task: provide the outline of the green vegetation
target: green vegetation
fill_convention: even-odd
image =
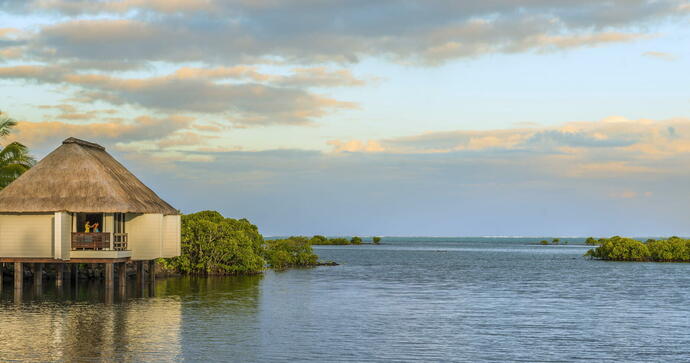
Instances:
[[[599,240],[595,239],[592,237],[588,237],[585,242],[585,244],[590,245],[599,245],[604,242],[602,241],[604,240]],[[603,242],[600,242],[601,241]]]
[[[223,217],[220,213],[213,211],[204,211],[182,216],[181,235],[182,241],[181,256],[161,260],[161,265],[164,269],[186,274],[214,275],[219,274],[248,274],[261,272],[265,267],[264,252],[264,240],[257,227],[245,219],[237,220]]]
[[[680,238],[675,236],[665,240],[648,240],[644,242],[628,238],[618,236],[607,239],[600,239],[595,242],[600,246],[588,251],[585,256],[604,260],[623,261],[643,261],[666,262],[690,262],[690,240]]]
[[[286,239],[270,240],[266,242],[266,258],[270,267],[281,269],[290,267],[313,266],[317,264],[318,256],[313,253],[310,241],[307,237],[291,237]]]
[[[0,144],[0,189],[4,188],[35,164],[35,160],[30,156],[27,148],[22,144],[17,142],[13,142],[3,147]],[[0,138],[8,136],[16,125],[16,121],[10,118],[5,116],[0,111]]]
[[[373,244],[378,244],[376,245],[380,244],[381,238],[381,237],[374,236],[372,239]]]
[[[561,240],[557,238],[555,238],[550,242],[546,240],[541,240],[539,243],[542,245],[548,245],[550,244],[557,245],[561,243]],[[564,241],[563,244],[568,244],[568,241]]]
[[[310,241],[311,245],[350,245],[351,241],[347,239],[343,238],[329,238],[319,235],[317,235],[312,237],[309,241]]]
[[[315,235],[310,239],[310,243],[313,245],[329,244],[328,243],[329,239],[327,237],[320,235]]]
[[[345,238],[329,238],[319,235],[315,235],[309,240],[312,245],[359,245],[363,243],[362,237],[353,237],[349,240]],[[380,242],[380,238],[375,236],[375,240],[377,238]]]
[[[159,260],[159,264],[164,270],[177,273],[200,275],[218,275],[253,274],[262,272],[268,263],[269,267],[283,268],[290,266],[310,266],[316,264],[317,257],[312,251],[308,240],[292,238],[283,240],[265,242],[257,227],[244,218],[239,220],[223,217],[220,213],[213,211],[203,211],[196,213],[182,216],[181,235],[182,239],[181,256]]]

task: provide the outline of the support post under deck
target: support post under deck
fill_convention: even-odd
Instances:
[[[55,265],[55,283],[57,288],[58,288],[62,287],[64,275],[64,264],[62,263],[58,263],[56,264]]]
[[[35,288],[40,290],[42,288],[43,274],[43,270],[44,264],[42,263],[34,263],[33,266],[33,270],[34,284]]]
[[[153,288],[154,283],[155,285],[156,261],[154,260],[149,260],[148,263],[148,282],[151,286]]]
[[[114,264],[112,263],[104,263],[105,267],[104,271],[105,275],[105,284],[107,289],[113,289],[114,287]]]
[[[144,277],[144,261],[135,261],[136,267],[136,277],[137,289],[143,289],[144,285],[145,278]]]
[[[14,265],[14,288],[15,292],[17,290],[21,291],[23,287],[23,264],[20,262],[15,262]]]
[[[118,264],[119,265],[118,270],[118,283],[121,293],[123,293],[126,291],[127,277],[127,262],[123,262]]]

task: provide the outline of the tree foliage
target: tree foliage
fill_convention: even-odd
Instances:
[[[329,241],[327,237],[320,235],[315,235],[310,239],[310,243],[313,245],[317,245],[328,244],[327,242]]]
[[[287,239],[265,241],[257,227],[245,219],[238,219],[226,218],[216,211],[203,211],[181,217],[181,233],[182,237],[181,256],[159,260],[161,267],[168,271],[184,274],[205,275],[227,275],[260,273],[267,266],[275,268],[283,268],[301,266],[313,266],[317,264],[318,256],[313,253],[310,240],[305,237],[291,237]]]
[[[690,240],[680,238],[675,236],[664,240],[655,240],[651,239],[644,242],[628,238],[618,236],[607,239],[600,239],[596,242],[599,246],[588,251],[585,255],[590,257],[604,260],[627,261],[644,261],[667,262],[690,262]]]
[[[359,245],[363,243],[363,238],[356,236],[349,239],[340,237],[336,238],[329,238],[319,235],[315,235],[309,240],[312,245]],[[373,237],[373,244],[379,244],[381,239],[380,237]]]
[[[266,242],[266,258],[270,267],[280,269],[291,267],[300,267],[313,266],[317,264],[318,257],[313,251],[310,241],[307,237],[297,236],[299,237],[290,237],[286,239],[270,240]]]
[[[185,274],[213,275],[224,274],[249,274],[262,272],[266,263],[264,259],[264,240],[257,227],[245,219],[238,220],[224,217],[216,211],[203,211],[192,214],[182,216],[181,234],[182,238],[181,256],[162,260],[161,265],[166,269]]]
[[[585,244],[590,245],[599,245],[604,242],[602,242],[600,244],[600,240],[598,240],[592,237],[588,237],[585,242]]]
[[[4,188],[35,164],[35,160],[29,154],[28,148],[22,144],[17,142],[12,142],[0,148],[0,189]],[[16,125],[16,121],[10,118],[5,116],[0,112],[0,137],[4,137],[8,136]]]

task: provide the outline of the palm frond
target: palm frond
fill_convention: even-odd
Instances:
[[[28,154],[28,149],[22,144],[17,142],[13,142],[0,150],[0,189],[4,188],[26,171],[32,167],[36,162],[32,156]]]
[[[17,122],[14,120],[8,117],[4,116],[0,114],[0,137],[2,137],[6,136],[10,134],[12,128],[16,126]]]
[[[26,164],[32,167],[35,163],[35,159],[29,155],[27,147],[22,144],[17,142],[13,142],[6,146],[0,150],[0,166],[6,163],[17,163]]]

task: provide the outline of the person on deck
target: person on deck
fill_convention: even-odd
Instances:
[[[85,233],[90,233],[90,229],[93,227],[91,226],[89,221],[86,221],[86,223],[84,227],[85,227]]]
[[[99,223],[97,222],[92,225],[93,231],[94,233],[98,233],[100,232],[99,227]]]

